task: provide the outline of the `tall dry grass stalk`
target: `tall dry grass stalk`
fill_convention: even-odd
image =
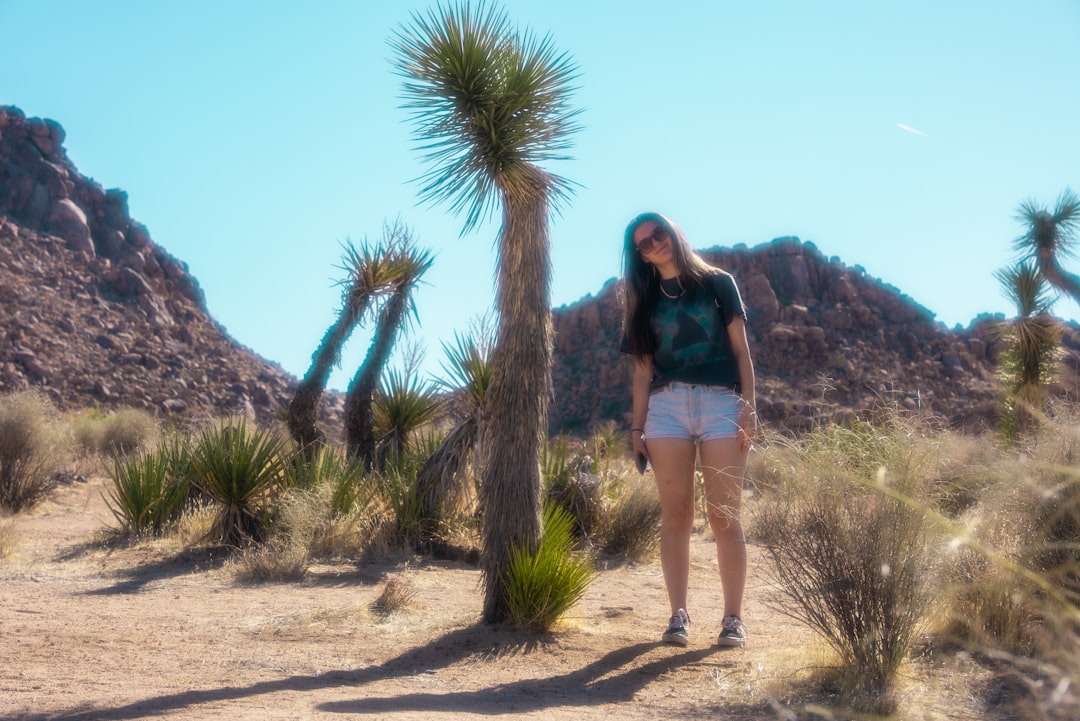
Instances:
[[[0,518],[0,560],[4,560],[13,556],[15,547],[17,542],[17,538],[11,523],[5,519]]]

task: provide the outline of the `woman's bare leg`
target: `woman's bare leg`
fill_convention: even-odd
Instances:
[[[646,443],[657,484],[662,513],[661,518],[660,548],[661,564],[672,613],[681,608],[687,609],[689,570],[689,545],[694,519],[694,478],[696,451],[693,441],[674,438],[649,438]]]
[[[724,615],[740,615],[746,579],[747,568],[745,541],[740,520],[742,487],[748,455],[743,451],[737,438],[704,441],[700,446],[701,461],[708,512],[708,520],[714,533],[724,600]]]

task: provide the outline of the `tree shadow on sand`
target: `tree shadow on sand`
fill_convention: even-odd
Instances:
[[[322,712],[355,714],[456,709],[483,714],[522,712],[560,706],[594,706],[631,701],[636,693],[662,674],[698,662],[718,652],[711,648],[677,651],[658,643],[642,643],[609,652],[581,669],[563,674],[500,684],[473,691],[438,694],[403,694],[324,703],[315,707]],[[285,692],[314,693],[327,688],[359,687],[393,679],[413,677],[468,660],[491,661],[533,652],[553,642],[550,638],[507,629],[479,624],[451,632],[428,644],[414,648],[379,665],[353,670],[337,670],[310,676],[295,676],[247,685],[195,690],[149,698],[114,708],[85,706],[42,717],[58,721],[88,721],[92,719],[137,719],[167,715],[179,710]],[[641,655],[663,648],[664,655],[641,665],[633,664]]]

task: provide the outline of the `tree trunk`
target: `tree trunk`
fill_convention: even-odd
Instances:
[[[490,624],[507,620],[508,608],[505,581],[511,547],[527,544],[535,548],[541,533],[540,503],[541,499],[540,450],[546,436],[548,403],[551,390],[552,332],[550,301],[550,260],[547,219],[548,181],[540,170],[530,166],[525,168],[528,178],[514,178],[514,188],[503,187],[503,226],[500,232],[496,300],[500,323],[491,358],[493,374],[487,397],[488,417],[483,429],[481,502],[482,510],[482,565],[485,591],[483,619]]]
[[[368,354],[348,388],[345,404],[345,421],[346,442],[349,455],[363,462],[370,471],[375,465],[375,447],[373,401],[380,377],[393,347],[396,336],[404,320],[408,306],[410,285],[404,284],[397,287],[387,302],[376,329]]]
[[[293,439],[304,453],[313,453],[326,442],[325,435],[317,426],[318,405],[332,369],[340,357],[341,349],[370,300],[366,296],[353,303],[348,302],[335,322],[327,331],[313,358],[312,364],[297,389],[288,407],[287,425]]]

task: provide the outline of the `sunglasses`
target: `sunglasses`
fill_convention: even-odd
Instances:
[[[636,248],[640,253],[645,254],[652,252],[656,244],[665,242],[671,240],[671,236],[667,229],[658,224],[651,234],[636,244]]]

